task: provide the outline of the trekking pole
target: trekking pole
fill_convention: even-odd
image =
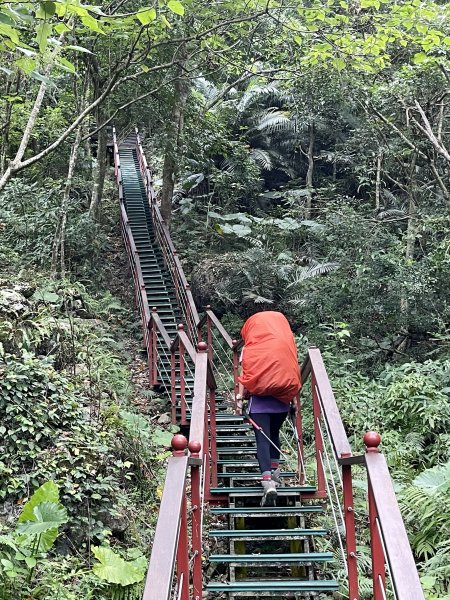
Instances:
[[[259,425],[253,420],[245,409],[243,409],[243,415],[246,420],[257,430],[263,435],[266,439],[280,454],[285,460],[287,460],[287,456],[283,452],[269,437],[264,431],[262,427]]]
[[[306,475],[304,462],[302,449],[300,440],[298,434],[294,419],[296,418],[291,412],[289,421],[293,430],[295,439],[296,439],[299,458],[300,458],[301,465],[300,482],[302,484],[306,483]]]

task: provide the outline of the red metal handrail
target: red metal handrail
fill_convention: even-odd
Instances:
[[[195,357],[195,369],[194,392],[189,442],[181,435],[175,435],[172,444],[174,454],[169,461],[160,509],[144,592],[143,600],[170,600],[175,577],[180,600],[202,599],[202,513],[204,500],[209,500],[209,492],[211,484],[211,460],[209,432],[209,423],[214,422],[215,408],[214,388],[210,387],[211,380],[205,342],[200,342]],[[190,498],[186,497],[188,468],[190,466]],[[180,344],[180,338],[177,343],[171,344],[175,353]],[[190,457],[185,456],[186,447],[189,447]],[[189,523],[188,514],[192,517]]]
[[[375,600],[386,600],[386,566],[389,572],[391,581],[397,600],[425,600],[414,560],[385,459],[378,449],[381,439],[377,433],[369,432],[363,437],[367,450],[365,455],[353,456],[352,452],[324,364],[320,352],[317,348],[311,348],[302,367],[303,384],[309,376],[311,380],[313,410],[317,481],[317,489],[316,496],[323,497],[328,495],[326,477],[323,460],[324,452],[324,438],[320,423],[324,422],[336,464],[342,468],[342,484],[343,512],[346,532],[345,549],[350,600],[359,600],[355,522],[352,475],[352,465],[359,464],[366,466],[368,481],[369,530],[371,543],[373,596]]]

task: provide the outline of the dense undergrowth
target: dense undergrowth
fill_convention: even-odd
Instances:
[[[167,452],[172,433],[154,424],[162,403],[146,386],[136,333],[139,329],[127,289],[128,283],[117,235],[117,208],[111,203],[109,220],[99,224],[85,217],[76,202],[72,208],[67,247],[71,268],[70,279],[58,280],[48,274],[50,240],[55,224],[52,220],[58,198],[54,191],[55,182],[50,182],[51,191],[18,181],[11,186],[9,200],[22,196],[21,204],[8,202],[2,205],[0,305],[0,597],[70,600],[79,597],[117,600],[139,598],[147,564]],[[108,255],[109,264],[99,268]]]

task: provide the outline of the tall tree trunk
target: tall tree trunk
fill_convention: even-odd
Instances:
[[[187,81],[181,78],[182,72],[181,67],[179,70],[179,78],[175,81],[174,98],[171,120],[169,125],[166,142],[162,177],[161,202],[161,214],[167,226],[170,226],[172,210],[172,200],[177,170],[179,163],[179,158],[182,151],[182,136],[184,124],[184,113],[189,90]]]
[[[379,148],[377,153],[376,170],[375,194],[375,209],[378,211],[381,205],[381,179],[382,159],[383,155],[381,149]]]
[[[308,167],[306,177],[306,187],[308,194],[307,193],[306,208],[305,215],[306,219],[310,219],[312,212],[312,202],[314,191],[313,181],[314,173],[314,156],[315,134],[315,126],[313,121],[309,126],[309,140],[307,156],[308,162]]]
[[[410,173],[408,191],[409,200],[408,213],[408,222],[406,234],[405,258],[412,261],[414,257],[417,234],[417,213],[416,192],[417,182],[416,171],[417,153],[413,153],[410,168]],[[406,320],[409,312],[409,300],[404,294],[400,300],[400,309]],[[396,349],[400,352],[406,349],[409,337],[407,327],[403,333],[402,331],[403,339]]]
[[[19,147],[15,156],[3,173],[0,179],[0,191],[2,191],[11,177],[17,169],[21,162],[26,150],[40,110],[45,94],[47,87],[47,83],[42,82],[40,86],[32,109],[29,116]],[[44,74],[48,75],[47,70]]]
[[[7,100],[7,106],[6,106],[4,123],[2,126],[2,135],[0,141],[0,173],[3,173],[5,169],[6,161],[9,151],[9,133],[10,131],[13,103]],[[9,79],[6,86],[5,95],[9,95],[12,87],[15,83],[15,94],[17,95],[20,88],[21,75],[19,71],[13,80]]]
[[[72,182],[76,164],[79,149],[81,142],[84,127],[80,126],[77,131],[74,143],[73,143],[70,156],[66,183],[61,201],[60,213],[58,223],[53,242],[52,248],[51,269],[53,277],[56,277],[58,269],[58,254],[60,258],[60,276],[62,280],[65,275],[65,238],[67,219]]]
[[[93,177],[93,188],[89,210],[89,214],[95,221],[100,217],[100,207],[103,195],[104,184],[107,166],[107,131],[105,126],[98,133],[98,138],[97,155]],[[103,111],[97,111],[97,123],[99,124],[103,122]]]

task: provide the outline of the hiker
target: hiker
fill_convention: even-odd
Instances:
[[[248,398],[248,410],[249,420],[255,432],[258,462],[261,470],[263,493],[262,506],[275,506],[277,494],[277,485],[281,484],[280,471],[280,429],[290,409],[290,403],[296,404],[296,397],[301,388],[301,382],[295,340],[286,317],[281,312],[266,311],[256,313],[247,319],[241,331],[244,346],[241,353],[241,373],[239,377],[239,389],[236,397],[238,408],[244,396]]]

